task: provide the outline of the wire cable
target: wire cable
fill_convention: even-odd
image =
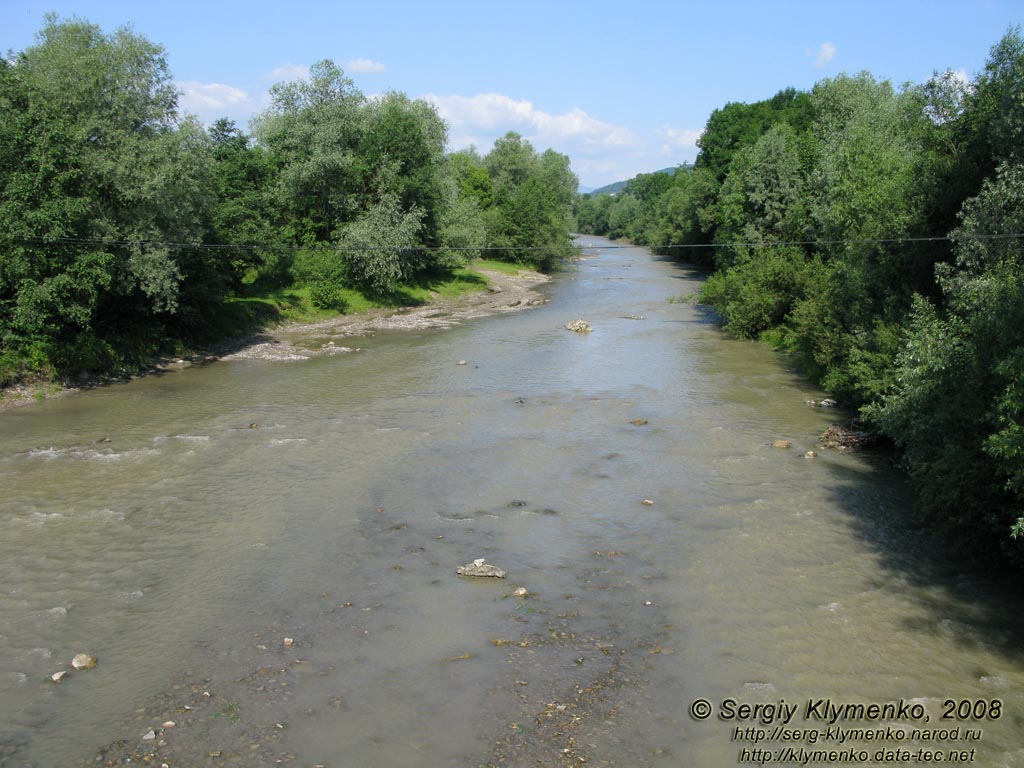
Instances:
[[[94,245],[110,247],[154,247],[201,250],[298,251],[375,251],[426,252],[516,251],[521,252],[552,251],[551,246],[506,246],[484,245],[475,247],[425,246],[402,247],[384,246],[351,246],[327,244],[293,245],[278,243],[249,243],[231,244],[91,238],[27,238],[3,238],[11,244],[47,246],[62,245]],[[893,238],[773,241],[769,242],[745,242],[682,244],[659,244],[653,245],[576,243],[583,250],[610,250],[643,247],[653,250],[743,248],[759,248],[797,246],[875,245],[907,243],[1006,240],[1024,238],[1024,233],[927,236]],[[584,234],[576,238],[586,238]]]

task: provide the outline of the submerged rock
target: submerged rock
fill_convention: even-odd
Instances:
[[[791,448],[792,444],[791,440],[783,439],[779,439],[771,442],[771,447],[779,449],[787,449]]]
[[[647,419],[642,417],[638,417],[631,420],[630,423],[636,426],[643,426],[649,423]]]
[[[816,458],[818,454],[813,450],[809,450],[804,453],[804,458],[811,459]]]
[[[472,563],[457,567],[457,574],[462,576],[504,578],[506,577],[506,572],[496,566],[491,564],[487,564],[483,558],[478,558]]]

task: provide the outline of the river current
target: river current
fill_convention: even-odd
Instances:
[[[696,292],[700,275],[639,248],[596,249],[544,287],[546,306],[441,330],[385,332],[359,339],[360,352],[293,362],[224,361],[25,406],[0,415],[0,765],[48,767],[109,764],[344,766],[710,766],[798,764],[804,750],[853,750],[851,763],[886,765],[927,762],[925,752],[980,766],[1024,766],[1024,635],[1020,596],[942,561],[913,522],[911,493],[884,457],[823,451],[817,437],[843,413],[806,404],[823,396],[762,345],[728,338],[705,308],[675,298]],[[479,557],[507,571],[506,579],[471,579],[455,570]],[[83,651],[99,662],[56,685],[47,679]],[[592,325],[590,334],[565,330],[578,317]],[[873,717],[869,704],[893,706]]]

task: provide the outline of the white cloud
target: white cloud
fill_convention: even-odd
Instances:
[[[539,137],[566,138],[578,137],[589,143],[604,146],[622,146],[634,144],[635,138],[628,130],[602,121],[592,117],[583,110],[576,108],[562,115],[550,115],[541,111],[532,112],[532,120],[538,128]]]
[[[513,99],[502,94],[486,93],[469,97],[457,95],[443,96],[428,94],[424,98],[436,105],[439,115],[449,124],[451,131],[451,144],[455,149],[468,145],[460,143],[470,137],[478,141],[485,136],[494,139],[510,130],[517,130],[532,142],[546,146],[553,145],[557,148],[567,145],[596,147],[625,146],[635,143],[636,139],[628,130],[602,121],[577,108],[562,114],[551,114],[536,108],[530,101]]]
[[[595,186],[630,177],[641,171],[650,172],[664,164],[664,159],[652,151],[646,141],[627,128],[602,121],[577,107],[557,114],[538,109],[532,102],[496,93],[485,93],[472,96],[450,95],[446,96],[428,95],[422,97],[436,106],[439,114],[449,126],[449,149],[456,150],[474,145],[482,155],[489,152],[495,140],[509,131],[520,132],[539,152],[550,148],[570,156],[573,168],[584,184]]]
[[[277,82],[309,79],[310,75],[309,67],[305,65],[288,63],[278,66],[269,73],[268,79]]]
[[[243,112],[253,106],[249,94],[243,90],[223,83],[204,83],[194,80],[176,83],[182,92],[178,105],[185,111],[197,114],[201,119]]]
[[[349,61],[345,67],[346,71],[352,73],[378,73],[386,71],[387,67],[383,63],[363,58],[358,58]]]
[[[831,62],[838,50],[834,43],[825,41],[816,52],[812,51],[807,51],[808,55],[815,55],[815,67],[822,68]]]
[[[663,126],[656,131],[663,142],[659,151],[664,155],[675,155],[684,154],[688,155],[687,160],[695,159],[698,140],[703,133],[703,129],[679,129],[668,126]]]

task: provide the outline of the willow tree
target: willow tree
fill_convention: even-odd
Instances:
[[[111,366],[128,350],[150,353],[169,329],[198,324],[200,315],[220,297],[222,265],[186,245],[202,240],[208,204],[206,177],[208,138],[197,123],[177,119],[177,95],[162,49],[126,27],[105,35],[99,27],[76,19],[62,21],[51,14],[34,45],[0,65],[0,236],[0,327],[6,376],[16,375],[22,368],[91,369]]]

